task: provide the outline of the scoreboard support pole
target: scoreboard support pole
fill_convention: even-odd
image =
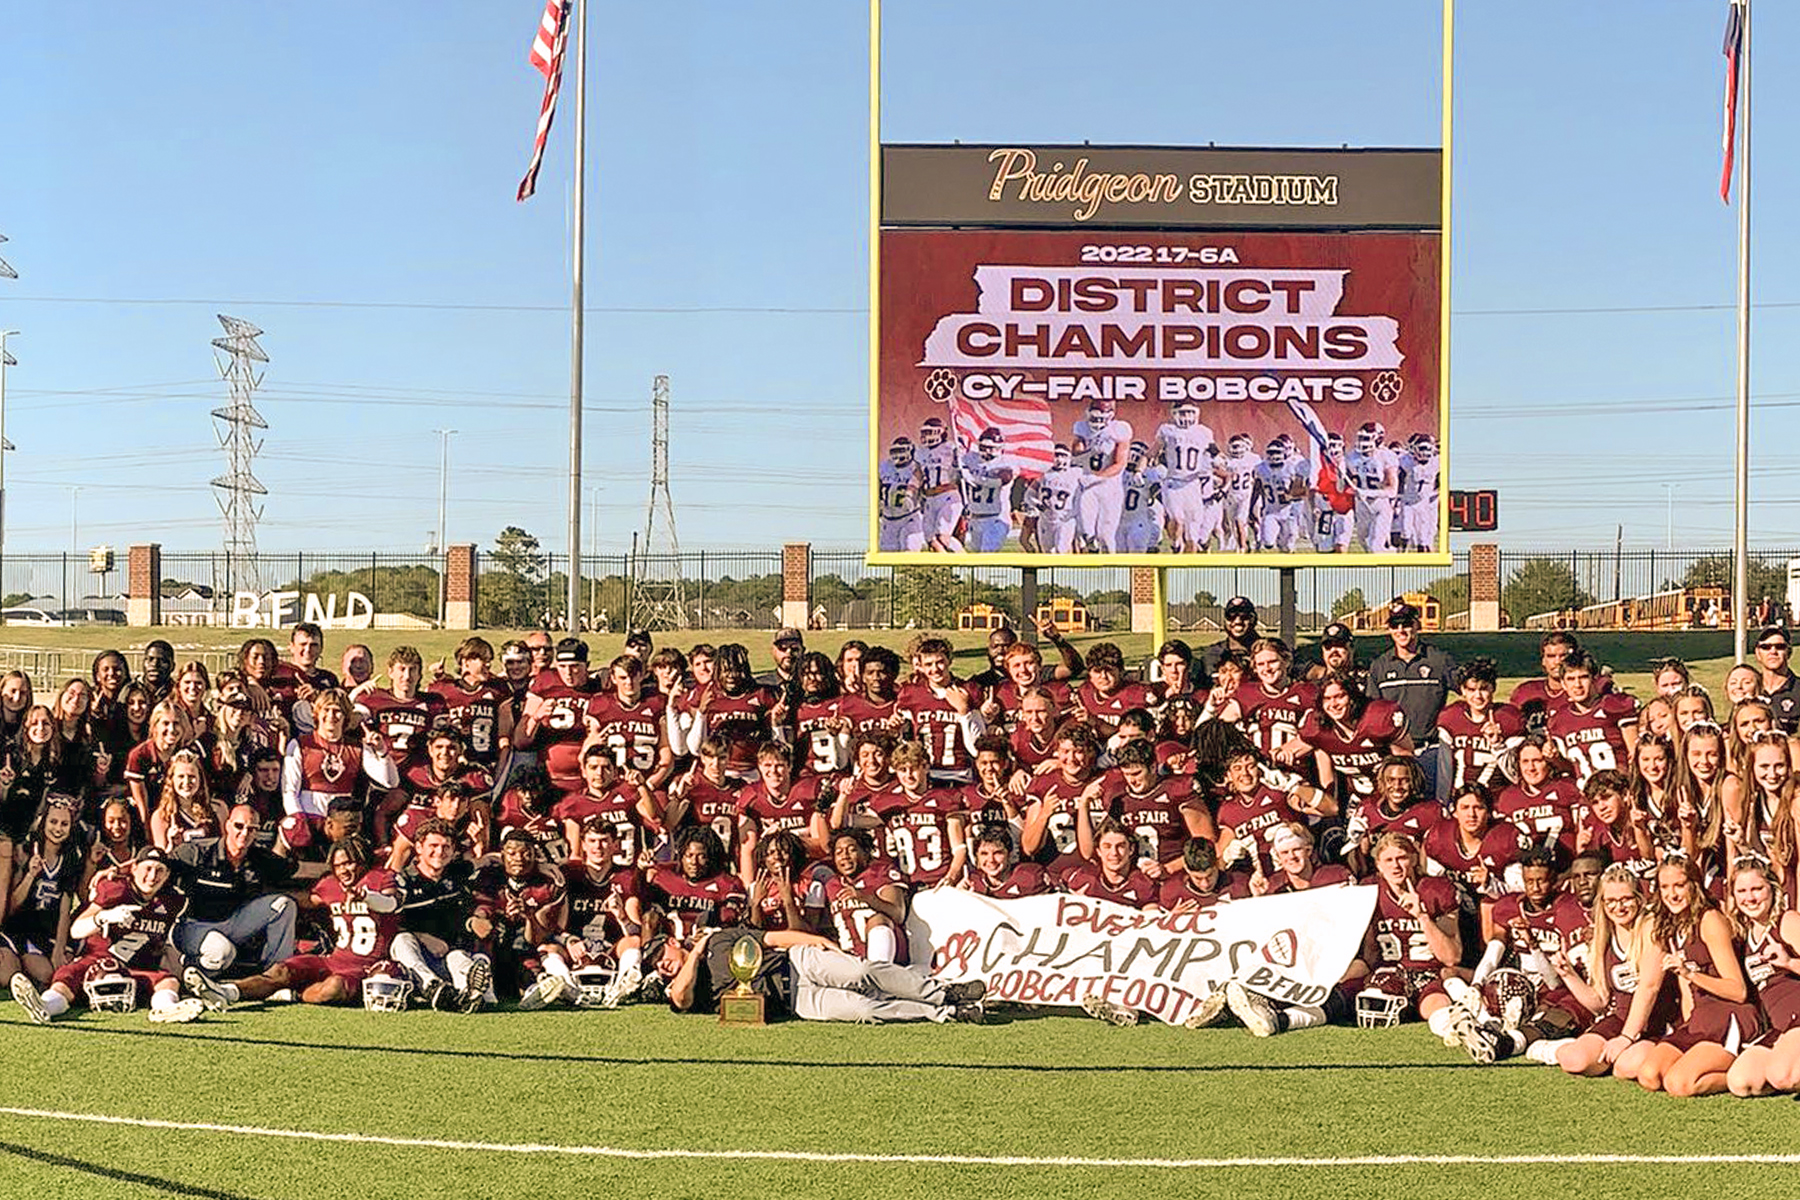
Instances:
[[[1279,619],[1280,637],[1292,651],[1295,645],[1297,618],[1297,570],[1291,567],[1278,568],[1279,582]]]
[[[1017,632],[1020,638],[1027,643],[1034,646],[1038,644],[1039,638],[1036,622],[1036,615],[1038,604],[1038,587],[1037,568],[1027,567],[1020,570],[1020,593],[1021,625]]]
[[[1168,641],[1168,613],[1167,568],[1159,567],[1153,569],[1152,601],[1154,614],[1152,630],[1153,643],[1151,649],[1152,658],[1160,653],[1160,648]]]

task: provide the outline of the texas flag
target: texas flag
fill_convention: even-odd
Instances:
[[[1744,30],[1744,0],[1730,0],[1722,52],[1727,62],[1724,97],[1723,152],[1720,191],[1722,201],[1729,204],[1734,162],[1740,67],[1743,52]]]

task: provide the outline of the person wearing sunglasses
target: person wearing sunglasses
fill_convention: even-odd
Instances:
[[[184,957],[210,975],[229,969],[244,948],[260,937],[262,949],[258,968],[266,968],[295,954],[296,902],[282,890],[296,874],[294,861],[255,844],[261,823],[255,809],[241,803],[228,811],[222,836],[184,842],[168,855],[179,888],[189,896],[189,905],[174,937]]]
[[[1800,731],[1800,681],[1789,668],[1791,641],[1786,627],[1776,625],[1763,628],[1755,642],[1755,659],[1761,673],[1761,690],[1773,709],[1777,725],[1789,735]]]

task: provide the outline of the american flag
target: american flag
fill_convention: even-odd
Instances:
[[[548,0],[529,54],[530,64],[546,77],[533,150],[528,169],[518,188],[517,200],[521,202],[534,194],[536,181],[555,113],[568,35],[569,14],[574,0]]]
[[[1040,401],[1000,399],[977,401],[959,397],[952,403],[955,434],[960,447],[973,448],[983,432],[989,428],[997,428],[1003,436],[1005,448],[1001,461],[1017,471],[1034,476],[1049,468],[1053,460],[1054,439],[1047,405]]]
[[[1724,100],[1723,139],[1723,159],[1720,183],[1721,200],[1729,204],[1734,161],[1740,67],[1743,45],[1743,8],[1741,0],[1731,0],[1724,37],[1722,52],[1727,61]]]

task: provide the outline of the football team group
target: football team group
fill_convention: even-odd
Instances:
[[[0,973],[24,1014],[45,1023],[83,1006],[183,1022],[240,1002],[360,1003],[374,1010],[669,1004],[679,1011],[716,1011],[746,937],[762,950],[752,985],[772,1015],[821,1020],[983,1020],[984,984],[938,981],[907,898],[920,889],[955,887],[1003,900],[1065,890],[1135,908],[1194,913],[1294,890],[1372,883],[1378,899],[1360,951],[1323,1005],[1286,1006],[1226,979],[1187,1024],[1238,1024],[1263,1037],[1331,1022],[1385,1026],[1413,1016],[1482,1063],[1522,1055],[1581,1075],[1612,1074],[1675,1095],[1800,1089],[1800,784],[1795,773],[1800,697],[1784,626],[1765,627],[1717,702],[1676,659],[1657,664],[1654,696],[1635,701],[1565,632],[1542,637],[1542,673],[1500,698],[1492,661],[1452,662],[1397,600],[1380,655],[1362,664],[1348,628],[1330,625],[1308,660],[1258,630],[1255,605],[1240,596],[1225,607],[1225,638],[1198,651],[1171,640],[1138,672],[1106,641],[1082,654],[1047,626],[1048,654],[1000,629],[980,670],[959,678],[949,642],[922,634],[900,653],[846,639],[828,657],[791,628],[775,635],[772,672],[755,677],[743,644],[657,649],[639,632],[603,667],[583,640],[537,631],[500,647],[470,636],[444,664],[400,646],[380,670],[365,646],[348,646],[331,671],[317,627],[296,626],[284,650],[258,636],[217,674],[153,640],[135,665],[114,650],[43,698],[21,671],[0,678]],[[1096,994],[1082,1007],[1117,1026],[1138,1015]]]
[[[894,437],[878,470],[878,547],[883,551],[1000,552],[1016,537],[1017,548],[1037,553],[1292,552],[1342,553],[1356,546],[1371,552],[1430,551],[1437,545],[1440,466],[1436,436],[1420,431],[1399,442],[1379,421],[1363,421],[1349,436],[1316,428],[1317,451],[1310,455],[1285,431],[1259,448],[1248,432],[1217,438],[1194,402],[1176,404],[1155,431],[1139,438],[1110,400],[1095,400],[1073,424],[1071,439],[1048,447],[1048,462],[1034,461],[997,426],[955,437],[943,417],[927,418],[914,438]]]

